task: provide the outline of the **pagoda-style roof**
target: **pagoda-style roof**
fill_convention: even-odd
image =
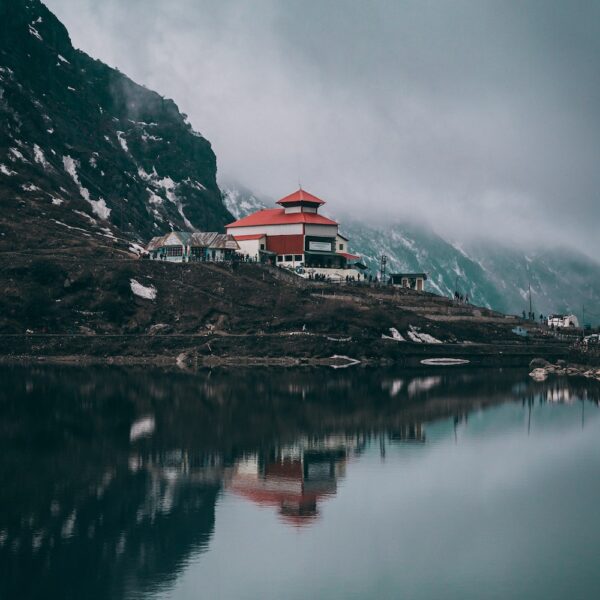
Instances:
[[[277,203],[284,206],[290,204],[296,204],[305,203],[317,205],[319,206],[325,204],[325,202],[319,198],[307,192],[301,188],[293,193],[278,200]]]
[[[306,223],[321,225],[338,225],[337,222],[321,215],[313,213],[307,213],[301,212],[288,214],[280,207],[275,209],[265,209],[254,213],[227,225],[227,228],[239,227],[260,226]]]

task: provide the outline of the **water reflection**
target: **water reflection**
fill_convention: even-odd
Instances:
[[[461,427],[468,427],[468,417],[486,408],[508,402],[522,405],[531,431],[532,407],[547,403],[599,405],[600,387],[595,381],[557,380],[535,383],[518,371],[417,372],[371,371],[236,371],[235,377],[221,370],[195,375],[164,373],[146,370],[45,368],[28,369],[2,368],[0,398],[0,598],[128,598],[168,590],[193,558],[208,550],[215,532],[215,507],[225,493],[276,514],[282,527],[319,527],[325,505],[338,494],[347,472],[370,444],[377,444],[382,461],[392,448],[400,452],[424,449],[437,441],[427,433],[430,424],[450,418],[457,444]]]
[[[338,480],[344,477],[346,464],[350,454],[359,453],[364,446],[364,439],[358,436],[329,435],[322,438],[312,439],[304,438],[291,445],[272,449],[266,452],[252,454],[237,461],[228,484],[228,490],[259,505],[275,507],[284,522],[296,526],[308,525],[319,515],[318,504],[336,493]]]

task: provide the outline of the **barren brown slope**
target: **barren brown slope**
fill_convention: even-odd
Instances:
[[[532,353],[553,356],[565,354],[565,346],[548,337],[526,341],[511,332],[518,320],[475,307],[454,306],[450,300],[434,295],[387,288],[342,287],[306,282],[279,270],[251,264],[168,264],[137,259],[128,249],[128,243],[109,233],[81,231],[76,225],[50,220],[45,228],[34,217],[30,222],[39,234],[39,247],[18,244],[18,227],[14,243],[4,237],[0,242],[0,253],[4,260],[0,264],[0,352],[4,357],[61,356],[93,357],[103,360],[172,360],[183,352],[201,361],[272,360],[317,360],[344,354],[363,361],[408,360],[406,356],[468,356],[475,361],[503,358],[523,363]],[[442,344],[412,343],[407,335],[411,327],[440,340]],[[156,299],[148,300],[133,294],[131,280],[156,290]],[[408,340],[403,342],[381,339],[393,326]],[[16,210],[31,211],[31,205],[21,202]]]

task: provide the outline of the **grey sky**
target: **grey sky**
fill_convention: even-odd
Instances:
[[[221,177],[233,178],[258,193],[278,197],[293,191],[300,177],[304,187],[327,200],[332,211],[388,221],[412,216],[430,221],[440,230],[459,238],[472,234],[493,235],[504,239],[569,242],[593,256],[600,256],[600,166],[600,1],[376,0],[237,0],[46,0],[47,4],[69,28],[74,44],[162,94],[174,98],[196,128],[214,144]]]

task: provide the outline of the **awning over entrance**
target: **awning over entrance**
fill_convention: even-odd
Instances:
[[[360,256],[351,254],[349,253],[339,252],[338,255],[343,257],[347,259],[345,260],[352,261],[357,260],[361,257]]]
[[[323,256],[331,258],[339,256],[332,252],[319,251],[305,250],[304,252],[306,255]]]
[[[345,258],[333,252],[317,251],[313,251],[305,250],[305,267],[343,268],[346,262]]]

